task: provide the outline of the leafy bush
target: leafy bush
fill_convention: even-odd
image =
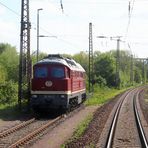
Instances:
[[[0,43],[0,63],[1,67],[0,68],[0,73],[2,70],[2,74],[5,76],[5,80],[8,81],[13,80],[11,81],[17,82],[18,80],[18,74],[17,76],[18,70],[19,60],[19,56],[17,52],[16,47],[14,47],[9,44],[4,44]]]
[[[100,82],[100,79],[102,84],[102,80],[103,82],[104,80],[103,84],[104,83],[108,84],[106,85],[110,87],[110,86],[114,86],[115,84],[115,59],[112,55],[105,53],[102,54],[95,60],[94,65],[94,70],[95,74],[99,79]]]
[[[99,75],[100,76],[95,76],[94,80],[95,78],[95,83],[99,84],[100,87],[106,86],[106,79],[105,79]]]
[[[16,102],[17,98],[17,90],[18,92],[17,88],[17,84],[12,82],[13,81],[10,81],[6,82],[0,83],[0,104],[9,104],[15,102]]]
[[[4,65],[3,67],[0,63],[0,83],[1,83],[5,82],[7,75],[7,73],[4,67]]]

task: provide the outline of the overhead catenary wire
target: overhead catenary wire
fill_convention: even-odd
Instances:
[[[0,1],[0,5],[2,5],[3,6],[16,15],[20,17],[21,15],[12,9],[7,6],[1,2]]]
[[[65,43],[65,45],[67,44],[76,49],[80,49],[81,47],[81,46],[79,47],[79,44],[75,43],[72,43],[74,42],[69,40],[69,39],[62,35],[58,35],[57,38],[53,38],[60,41],[61,42]],[[134,11],[134,6],[135,0],[130,0],[130,4],[126,5],[129,6],[131,7],[129,7],[127,12],[129,13],[129,22],[132,21],[131,18],[132,20],[132,14]],[[11,7],[7,6],[5,2],[1,2],[3,3],[0,2],[0,5],[1,5],[5,7],[10,11],[15,14],[15,15],[20,17],[20,14],[15,11],[12,8],[11,10],[12,5]],[[65,6],[65,11],[66,9],[66,4],[71,2],[68,0],[57,0],[59,1],[55,1],[52,3],[57,2],[58,2],[59,6],[58,4],[58,7],[62,5],[61,4],[64,6]],[[49,32],[51,31],[45,28],[47,27],[42,26],[44,27],[40,27],[40,29],[44,31],[43,34],[44,32],[48,34],[46,35],[53,35],[53,33]],[[125,2],[124,0],[120,1],[115,0],[114,2],[121,3],[119,2],[123,3],[127,3],[128,1],[126,0]],[[32,22],[31,21],[32,27],[32,29],[36,28],[36,23]],[[141,2],[146,2],[146,0],[137,0],[136,3],[143,1]],[[126,28],[128,28],[127,34],[128,36],[128,32],[130,31],[130,23],[129,23],[129,27]],[[82,0],[80,3],[82,2],[84,4],[88,3],[84,0]],[[91,2],[95,3],[96,0],[93,0],[88,2],[91,3]],[[99,2],[102,2],[107,4],[107,2],[102,0],[100,1]],[[76,2],[72,1],[73,4],[77,4]],[[87,39],[87,37],[84,38]],[[138,43],[141,44],[143,43]],[[96,2],[98,3],[98,1]],[[110,1],[109,3],[111,3]],[[62,8],[64,9],[64,7]],[[78,47],[76,47],[77,45]],[[50,1],[51,3],[51,0]]]
[[[128,33],[131,21],[131,19],[132,15],[135,2],[135,0],[131,1],[133,2],[129,1],[128,8],[128,21],[125,35],[125,38],[127,38]]]
[[[64,13],[64,9],[63,5],[62,0],[60,0],[61,10],[62,8],[62,13]]]
[[[70,42],[65,40],[66,39],[63,39],[58,36],[57,35],[54,39],[58,40],[74,48],[74,49],[78,49],[83,50],[78,47],[76,47],[78,46]],[[51,33],[42,27],[39,28],[46,33],[47,33],[47,35],[55,36],[55,35]],[[33,24],[35,24],[34,22]]]
[[[60,41],[65,43],[66,44],[67,44],[75,49],[80,49],[78,46],[77,48],[75,44],[74,46],[74,44],[70,42],[60,38],[57,36],[58,37],[54,38]],[[5,3],[0,2],[0,6],[1,5],[6,8],[14,14],[19,17],[22,16],[17,12],[15,11],[11,8],[4,4]],[[42,27],[40,27],[41,30],[47,33],[47,35],[49,35],[56,36],[54,35]],[[62,12],[64,12],[64,10],[62,0],[60,1]],[[35,22],[31,22],[31,24],[35,26],[35,27],[33,27],[36,31],[36,24]]]
[[[76,1],[65,0],[65,3],[68,4],[73,4],[77,5],[79,2],[79,5],[83,4],[81,5],[88,4],[101,4],[110,5],[114,4],[112,5],[117,4],[118,5],[119,3],[119,5],[123,3],[127,3],[127,0],[111,0],[113,1],[107,0],[98,0],[100,1],[94,0],[85,1],[87,0],[80,0],[82,1],[78,0],[77,1],[75,0]],[[137,2],[148,2],[147,0],[137,0]],[[50,0],[50,2],[58,4],[56,3],[60,3],[54,0]]]
[[[132,14],[133,14],[133,10],[135,2],[135,0],[130,0],[128,4],[128,21],[125,34],[125,40],[124,38],[125,42],[127,42],[127,43],[128,47],[130,50],[131,52],[132,53],[131,47],[130,49],[129,47],[130,47],[130,43],[128,42],[127,41],[128,37],[129,30],[131,22]]]

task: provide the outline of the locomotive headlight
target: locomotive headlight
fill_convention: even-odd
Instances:
[[[60,95],[61,99],[65,99],[66,97],[66,95]]]
[[[37,95],[32,95],[32,98],[37,98]]]

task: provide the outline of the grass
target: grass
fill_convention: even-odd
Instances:
[[[17,104],[18,103],[11,103],[13,104],[2,105],[1,103],[0,108],[0,120],[9,121],[14,120],[21,117],[22,115],[23,117],[24,112],[21,110],[19,108]],[[23,109],[26,108],[24,104],[22,106]]]
[[[0,119],[3,120],[11,120],[15,118],[20,115],[20,113],[16,104],[12,104],[10,105],[0,105]]]
[[[126,90],[127,89],[123,89],[119,90],[117,89],[104,87],[104,88],[97,87],[94,89],[94,93],[93,96],[88,99],[87,100],[85,103],[85,105],[101,105],[108,101],[109,100],[113,99],[112,98]]]
[[[74,133],[73,138],[76,139],[78,139],[81,135],[82,137],[82,133],[83,134],[85,130],[88,126],[93,117],[92,115],[93,114],[89,115],[86,117],[87,118],[83,120],[78,126],[75,132]]]
[[[64,143],[66,144],[61,145],[61,148],[65,148],[67,144],[75,140],[80,138],[83,134],[85,130],[86,129],[93,118],[93,115],[91,114],[89,115],[79,124],[77,128],[73,134],[73,136],[66,142]]]
[[[148,102],[148,89],[145,90],[144,99],[147,104]]]

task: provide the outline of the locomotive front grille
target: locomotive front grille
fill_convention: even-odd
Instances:
[[[39,94],[41,95],[32,95],[31,100],[31,105],[34,106],[40,106],[42,108],[46,107],[53,108],[64,107],[64,109],[67,105],[68,100],[67,102],[67,100],[68,96],[64,94],[51,94],[47,95],[43,94],[45,95]]]

